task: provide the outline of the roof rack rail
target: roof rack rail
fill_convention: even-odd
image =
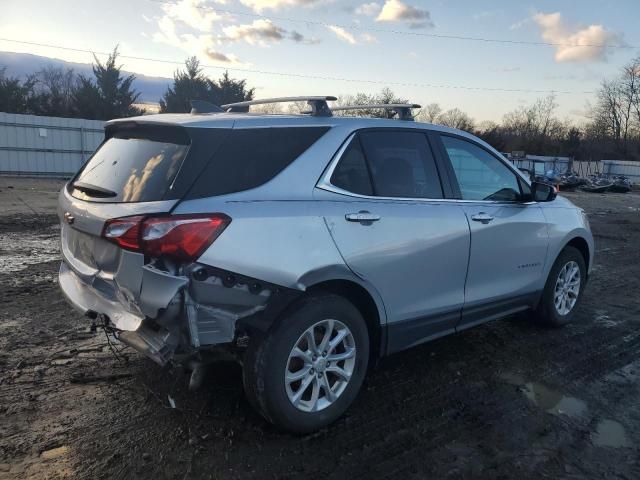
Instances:
[[[421,105],[415,104],[370,104],[368,105],[355,105],[332,108],[332,111],[347,111],[369,109],[382,109],[391,111],[397,115],[399,120],[413,121],[414,117],[411,112],[411,109],[421,108]]]
[[[300,96],[296,97],[281,97],[256,100],[240,102],[222,105],[222,109],[228,112],[247,113],[250,106],[267,104],[291,102],[300,102],[305,101],[312,107],[311,116],[323,116],[328,117],[332,116],[332,112],[327,103],[327,101],[334,101],[338,99],[333,96]]]
[[[221,107],[210,102],[202,100],[190,100],[191,108],[192,106],[190,113],[193,114],[216,113],[220,113],[225,111]]]

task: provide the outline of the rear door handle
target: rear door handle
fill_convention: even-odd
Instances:
[[[479,212],[479,213],[472,216],[471,219],[474,221],[480,222],[484,224],[488,224],[490,222],[494,219],[494,217],[484,212]]]
[[[377,214],[373,214],[367,211],[361,211],[357,213],[349,213],[345,215],[345,220],[352,222],[364,222],[362,223],[370,222],[379,221],[381,217]]]

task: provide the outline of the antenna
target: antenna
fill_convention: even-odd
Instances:
[[[190,113],[193,114],[218,113],[224,112],[224,110],[219,106],[204,100],[192,100],[190,102],[192,108]]]
[[[332,108],[332,111],[349,111],[371,109],[382,109],[390,111],[397,115],[399,120],[410,121],[415,120],[410,110],[417,108],[421,108],[421,105],[415,104],[372,104],[368,105],[357,105],[338,107]]]
[[[332,116],[331,110],[326,101],[334,101],[338,99],[333,96],[299,96],[297,97],[282,97],[231,103],[231,104],[222,105],[222,109],[228,112],[245,113],[249,111],[250,106],[268,104],[306,101],[310,106],[312,110],[310,112],[312,116],[321,116],[328,117]]]

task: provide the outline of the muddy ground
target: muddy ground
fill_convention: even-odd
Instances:
[[[542,329],[520,318],[504,319],[384,359],[349,412],[333,426],[317,434],[300,438],[276,431],[252,411],[243,396],[239,366],[223,362],[212,369],[203,390],[194,395],[187,392],[188,377],[179,369],[161,368],[128,349],[113,355],[102,333],[90,333],[86,321],[68,307],[57,288],[58,249],[54,199],[61,182],[0,177],[0,478],[182,479],[191,478],[454,478],[521,479],[640,478],[640,194],[566,194],[588,211],[597,242],[596,266],[575,324],[559,330]]]

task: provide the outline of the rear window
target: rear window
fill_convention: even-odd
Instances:
[[[186,198],[199,198],[227,194],[246,190],[260,186],[273,178],[295,160],[328,131],[329,127],[276,127],[272,128],[234,129],[214,154],[205,169],[198,177]]]
[[[70,185],[72,195],[77,198],[94,201],[119,202],[142,202],[162,200],[170,188],[189,150],[188,135],[174,132],[166,132],[162,134],[147,134],[143,131],[117,132],[102,144]]]

